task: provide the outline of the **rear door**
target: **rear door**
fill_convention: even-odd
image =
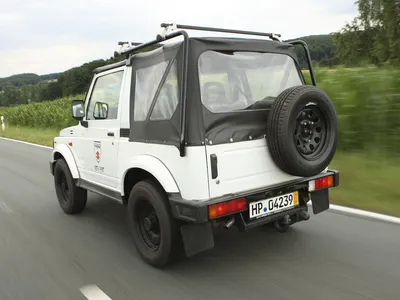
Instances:
[[[240,52],[228,53],[213,51],[206,51],[199,56],[199,78],[203,105],[213,116],[206,123],[206,138],[212,132],[211,136],[218,139],[214,141],[210,140],[206,141],[206,151],[209,167],[209,181],[210,197],[212,198],[244,192],[269,186],[296,178],[280,170],[271,158],[265,137],[253,139],[250,132],[256,132],[260,137],[260,130],[252,130],[252,126],[256,128],[263,128],[266,123],[252,122],[256,115],[251,112],[262,108],[251,107],[254,103],[263,104],[265,108],[285,89],[302,83],[293,60],[290,56],[270,53]],[[241,118],[239,114],[247,114],[248,117]]]

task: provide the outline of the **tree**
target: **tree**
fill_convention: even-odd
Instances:
[[[385,62],[396,63],[400,63],[400,0],[358,0],[356,3],[358,6],[359,15],[355,18],[351,24],[346,24],[340,32],[334,34],[334,40],[337,50],[337,55],[340,61],[345,64],[352,65],[365,62],[377,64]]]

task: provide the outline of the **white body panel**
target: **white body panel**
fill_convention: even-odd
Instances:
[[[207,145],[207,158],[212,154],[216,154],[218,161],[218,177],[212,180],[210,167],[208,174],[210,181],[210,199],[224,195],[237,193],[268,186],[295,179],[296,177],[286,174],[277,167],[271,157],[265,139],[256,140],[218,145]]]
[[[100,184],[114,188],[116,188],[118,183],[116,165],[115,163],[118,156],[119,136],[119,123],[113,120],[97,120],[93,122],[89,122],[89,128],[85,128],[83,137],[82,137],[80,142],[83,146],[83,152],[79,154],[85,164],[80,168],[81,178],[90,181],[96,182]],[[107,132],[113,132],[115,136],[107,136]],[[96,153],[97,151],[99,154],[99,160],[97,160]]]
[[[74,179],[76,179],[80,177],[78,169],[76,159],[75,161],[75,156],[73,152],[67,145],[63,143],[64,142],[60,139],[58,138],[56,139],[62,141],[61,143],[55,145],[55,147],[52,153],[53,162],[57,153],[61,154],[64,158],[69,167],[71,174]]]
[[[157,178],[167,192],[179,192],[184,199],[189,200],[207,200],[209,197],[208,186],[207,167],[204,147],[186,147],[187,152],[185,157],[180,157],[179,151],[175,146],[130,142],[126,139],[121,139],[119,148],[118,167],[118,177],[122,180],[127,170],[131,168],[138,167],[147,171]],[[120,182],[118,188],[123,194],[123,182]]]

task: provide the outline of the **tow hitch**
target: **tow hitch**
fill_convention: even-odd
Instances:
[[[284,215],[284,217],[273,222],[274,228],[279,232],[285,232],[288,230],[289,226],[293,224],[298,222],[307,220],[310,218],[310,214],[306,211],[300,211],[291,216],[288,214]]]

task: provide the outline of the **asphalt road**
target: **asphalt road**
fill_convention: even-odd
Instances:
[[[50,150],[0,139],[0,300],[86,299],[80,290],[83,285],[95,284],[112,299],[147,299],[152,300],[185,299],[251,299],[341,300],[374,299],[400,299],[400,226],[327,212],[296,225],[287,233],[281,234],[271,230],[257,229],[247,233],[240,233],[235,230],[217,232],[216,248],[191,259],[186,259],[166,270],[158,270],[150,267],[141,261],[132,244],[125,221],[124,207],[116,202],[90,193],[87,209],[81,216],[68,216],[63,214],[57,202],[48,165]]]

